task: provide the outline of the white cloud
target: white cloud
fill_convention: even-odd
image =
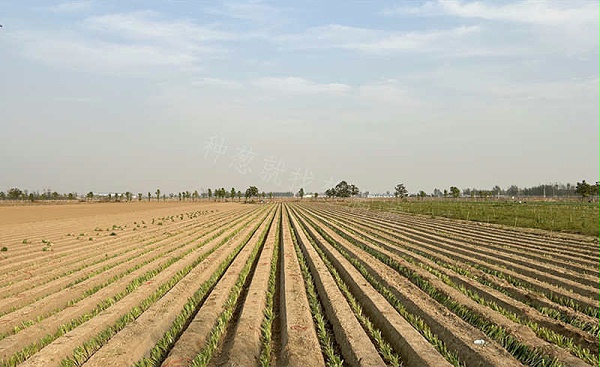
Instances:
[[[192,81],[192,85],[203,86],[214,87],[222,89],[235,90],[240,90],[244,89],[244,85],[238,81],[232,80],[228,80],[217,78],[213,78],[208,77]]]
[[[555,104],[567,105],[574,109],[586,105],[597,108],[597,104],[599,93],[598,88],[599,80],[598,75],[580,79],[576,78],[571,80],[562,80],[532,83],[498,83],[488,91],[489,94],[497,96],[498,99],[509,101],[531,101],[549,102]]]
[[[348,85],[339,83],[327,83],[321,84],[297,77],[286,77],[282,78],[268,77],[256,79],[252,83],[253,85],[265,90],[280,92],[291,94],[325,94],[342,95],[348,93],[352,90],[352,87]]]
[[[41,30],[23,31],[13,34],[16,42],[26,55],[43,62],[57,66],[65,66],[87,71],[106,72],[145,73],[147,67],[174,67],[198,70],[203,60],[209,57],[221,57],[227,53],[222,43],[234,38],[234,35],[184,20],[173,20],[165,19],[155,12],[135,12],[86,17],[75,30],[63,31]]]
[[[100,98],[96,97],[70,97],[64,96],[66,97],[55,97],[54,99],[59,102],[68,102],[83,103],[87,103],[96,102],[100,101]]]
[[[535,0],[525,0],[501,5],[497,5],[491,2],[485,1],[436,0],[438,1],[429,1],[419,7],[410,7],[402,6],[383,12],[388,15],[420,15],[425,16],[442,15],[499,21],[541,24],[546,25],[567,24],[598,23],[598,2],[585,0],[561,1]]]
[[[294,48],[335,48],[351,50],[366,53],[383,53],[409,51],[437,51],[452,48],[450,43],[459,41],[479,32],[479,26],[464,26],[443,30],[402,32],[343,26],[338,24],[331,24],[324,26],[310,28],[301,34],[278,36],[273,40],[289,45]]]
[[[279,9],[259,1],[249,1],[245,2],[226,2],[218,7],[209,8],[205,11],[209,14],[223,16],[238,19],[262,23],[271,22],[279,18],[281,14]]]
[[[86,29],[112,35],[129,40],[168,44],[174,44],[186,46],[189,48],[203,48],[202,43],[217,41],[230,40],[236,37],[232,34],[213,29],[213,28],[200,26],[194,23],[183,20],[168,20],[162,19],[158,13],[150,11],[143,12],[123,13],[91,17],[84,20],[83,24]]]
[[[417,103],[409,94],[397,79],[384,79],[359,86],[356,94],[359,101],[370,103],[394,105],[398,107],[409,105],[414,105]]]
[[[411,32],[399,34],[394,34],[367,42],[361,43],[350,43],[344,46],[346,48],[366,52],[374,53],[394,51],[434,51],[447,48],[448,42],[452,42],[479,31],[479,27],[474,26],[468,27],[460,27],[442,31],[420,32]]]
[[[69,34],[51,34],[39,31],[30,31],[15,33],[15,40],[19,42],[25,55],[42,62],[55,66],[74,68],[80,70],[99,72],[130,72],[143,71],[143,68],[151,67],[172,66],[183,67],[192,66],[196,61],[196,55],[172,50],[168,52],[160,47],[150,45],[128,44],[94,41]]]
[[[576,59],[588,59],[598,54],[598,45],[599,7],[598,2],[585,0],[556,1],[544,0],[520,0],[501,4],[489,1],[435,0],[413,7],[402,5],[383,13],[388,15],[405,16],[412,19],[416,16],[453,18],[457,20],[471,23],[476,21],[480,28],[482,37],[476,43],[468,42],[464,43],[458,56],[465,52],[470,55],[494,56],[499,50],[501,55],[555,55],[559,57],[565,56]]]
[[[80,1],[64,2],[45,8],[54,12],[60,13],[73,12],[77,12],[82,11],[88,9],[93,5],[93,1],[89,0],[84,0]]]

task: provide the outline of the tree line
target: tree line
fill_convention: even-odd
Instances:
[[[421,189],[415,196],[423,198],[427,196],[442,198],[457,198],[461,197],[474,198],[513,197],[557,197],[562,198],[575,197],[579,196],[583,199],[599,195],[600,185],[597,180],[594,185],[587,183],[585,179],[575,185],[558,183],[550,184],[545,184],[529,187],[520,187],[512,185],[503,190],[498,184],[490,189],[465,188],[461,190],[455,186],[443,190],[435,188],[432,194],[428,195]],[[402,198],[409,196],[404,184],[400,183],[394,188],[394,196]],[[391,192],[387,191],[388,197]]]
[[[583,180],[575,185],[568,183],[543,184],[530,187],[520,187],[512,185],[504,189],[497,185],[490,189],[465,188],[461,190],[456,186],[443,189],[435,188],[431,194],[427,194],[424,190],[420,190],[415,194],[410,195],[405,185],[401,182],[394,187],[393,195],[397,198],[405,198],[409,196],[414,196],[420,198],[430,197],[445,198],[457,198],[461,197],[472,198],[515,197],[526,197],[530,196],[545,197],[557,197],[561,198],[579,196],[583,199],[590,197],[598,197],[600,186],[597,180],[594,185]],[[124,201],[161,200],[196,201],[202,199],[221,201],[228,199],[241,201],[242,196],[247,200],[255,198],[269,199],[294,196],[293,192],[260,192],[256,186],[250,186],[243,192],[234,188],[229,189],[221,188],[209,189],[201,194],[198,190],[165,194],[158,188],[153,194],[149,191],[145,194],[139,193],[135,194],[131,192],[119,193],[98,194],[90,191],[85,196],[85,200],[112,201],[120,202]],[[47,190],[41,193],[12,188],[4,192],[0,190],[0,200],[27,200],[31,201],[48,200],[73,200],[84,199],[75,192],[62,194],[55,191]],[[325,190],[326,198],[346,198],[355,197],[361,195],[369,197],[369,191],[361,193],[359,187],[344,180],[338,183],[335,187]],[[297,194],[301,199],[305,196],[304,188],[300,188]],[[318,198],[318,193],[314,193],[314,198]],[[390,190],[385,195],[391,196]]]
[[[27,190],[22,190],[18,188],[12,188],[4,192],[0,190],[0,200],[28,200],[32,201],[41,200],[75,200],[79,198],[77,192],[65,193],[59,193],[55,191],[48,190],[41,193],[39,192],[30,192]]]
[[[16,188],[12,188],[6,191],[0,191],[0,200],[40,201],[41,200],[77,200],[119,202],[144,201],[142,200],[153,201],[167,200],[174,201],[196,201],[202,198],[210,200],[236,199],[241,200],[242,196],[248,199],[260,197],[264,199],[268,196],[271,200],[273,197],[294,196],[292,192],[281,192],[271,193],[260,192],[256,186],[251,186],[243,192],[232,187],[229,191],[224,188],[208,189],[207,192],[201,193],[197,190],[191,191],[185,191],[167,194],[158,189],[152,194],[149,190],[146,194],[140,193],[135,194],[129,191],[122,193],[95,193],[91,191],[84,196],[79,196],[76,192],[65,194],[49,191],[41,193],[37,192],[30,192]]]

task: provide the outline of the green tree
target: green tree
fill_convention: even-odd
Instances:
[[[514,185],[512,185],[506,190],[506,194],[512,197],[513,196],[518,196],[519,190],[518,186]]]
[[[584,180],[581,181],[583,182],[577,182],[575,190],[576,193],[580,195],[583,199],[590,196],[592,190],[590,185]]]
[[[250,186],[246,191],[245,195],[246,199],[254,197],[258,197],[259,193],[259,192],[258,188],[254,186]]]
[[[353,184],[349,185],[350,194],[351,196],[355,196],[359,194],[360,192],[358,188],[358,187]]]
[[[492,190],[495,196],[496,195],[499,199],[499,197],[502,193],[502,190],[500,186],[499,185],[495,185]]]
[[[318,193],[315,192],[314,194],[314,198],[317,199],[318,197]]]
[[[6,194],[2,191],[0,191],[0,200],[5,200],[6,198]]]
[[[209,187],[208,191],[207,195],[208,194],[209,201],[212,197],[212,191]]]
[[[418,194],[418,195],[421,199],[422,201],[426,196],[427,195],[425,191],[421,190],[420,190]]]
[[[230,196],[232,200],[233,201],[236,195],[236,191],[234,187],[232,187],[230,191]]]
[[[395,190],[394,195],[396,197],[404,198],[408,196],[408,192],[404,184],[402,183],[400,183],[395,186]]]
[[[196,189],[193,194],[193,199],[194,201],[198,200],[200,196],[198,191]]]
[[[335,196],[344,198],[352,196],[351,195],[351,189],[349,184],[345,181],[341,181],[334,187]]]
[[[151,201],[151,194],[149,191],[147,194],[148,201]]]
[[[89,201],[93,200],[94,195],[92,191],[91,191],[87,193],[86,197]]]
[[[157,189],[155,193],[157,198],[157,202],[158,201],[160,200],[160,196],[161,192],[160,189]]]
[[[335,196],[335,191],[332,187],[331,189],[327,189],[325,192],[326,196],[329,198],[331,198]]]
[[[273,194],[271,191],[269,194],[269,199],[272,200],[273,198]]]
[[[304,194],[304,190],[305,189],[301,188],[300,189],[298,192],[298,196],[302,199],[305,193]]]
[[[453,198],[458,198],[460,195],[460,189],[454,186],[450,187],[450,193]]]
[[[23,191],[18,188],[12,188],[8,190],[8,196],[7,194],[8,199],[15,200],[16,200],[20,199],[22,194],[23,194]]]
[[[447,198],[448,196],[448,190],[446,189],[444,189],[443,194],[444,198]]]
[[[241,190],[238,190],[237,193],[238,201],[242,200],[241,199],[242,194]]]
[[[141,201],[143,196],[142,193],[138,193],[137,195],[138,199],[138,201]]]

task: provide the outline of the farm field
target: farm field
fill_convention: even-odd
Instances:
[[[0,366],[390,366],[599,366],[599,267],[597,238],[483,225],[471,222],[379,211],[308,201],[266,204],[214,203],[141,203],[66,205],[60,207],[0,207],[0,258]]]
[[[369,209],[390,212],[417,214],[498,224],[511,227],[536,228],[551,231],[580,234],[597,237],[599,233],[599,205],[597,201],[590,203],[575,199],[571,201],[526,201],[521,203],[517,201],[475,200],[456,200],[450,198],[446,199],[397,201],[393,199],[360,201],[349,205],[359,206]]]

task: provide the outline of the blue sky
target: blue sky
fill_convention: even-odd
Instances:
[[[279,1],[218,2],[214,1],[86,1],[67,2],[25,1],[0,3],[0,125],[3,137],[0,147],[0,191],[15,186],[32,190],[51,189],[61,191],[149,191],[159,187],[165,192],[226,186],[240,188],[253,184],[266,191],[321,191],[344,178],[373,193],[390,190],[403,181],[412,192],[454,186],[486,188],[555,182],[596,181],[599,174],[598,109],[598,1],[515,1]]]

